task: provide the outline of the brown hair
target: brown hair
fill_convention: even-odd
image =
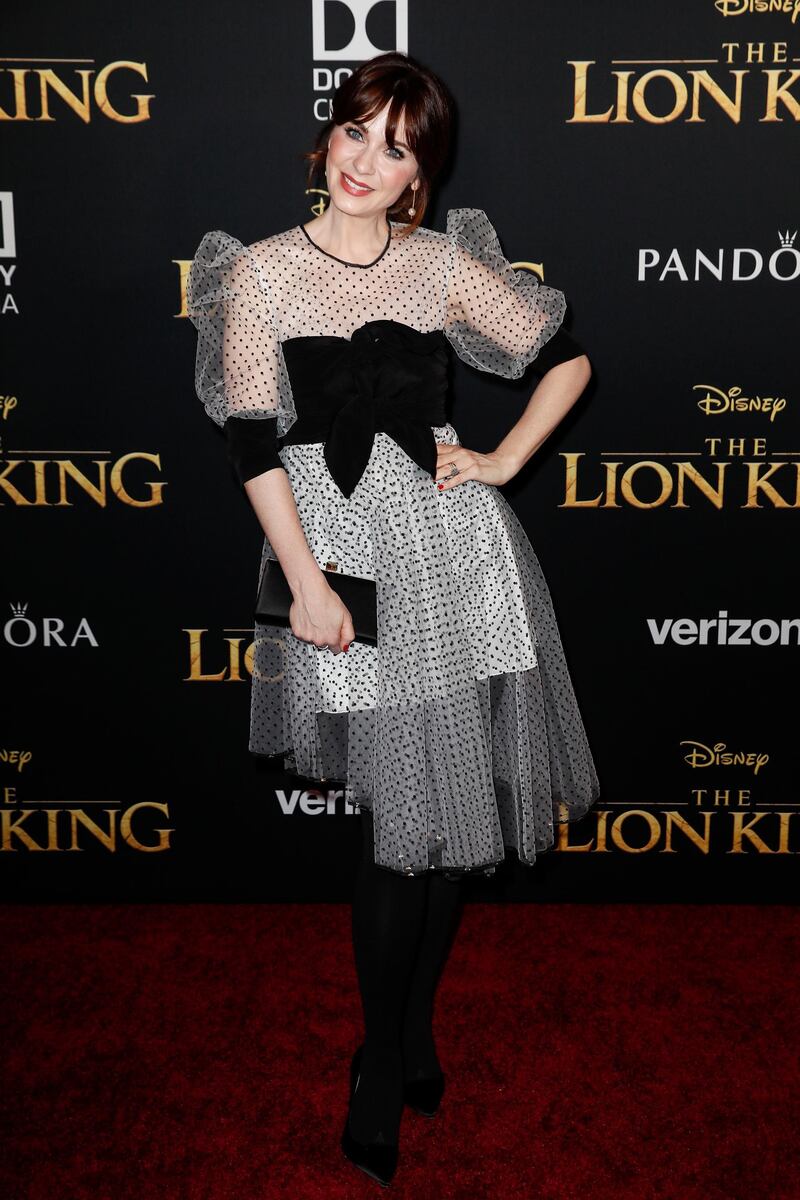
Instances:
[[[409,56],[399,51],[391,51],[376,56],[363,63],[337,88],[332,101],[332,116],[319,133],[314,150],[301,155],[308,164],[307,187],[313,189],[315,175],[324,173],[328,142],[333,126],[349,122],[370,120],[389,103],[385,134],[387,144],[393,149],[396,129],[402,113],[405,119],[405,139],[419,166],[419,183],[415,192],[410,185],[387,211],[387,217],[407,225],[409,233],[420,224],[430,199],[433,181],[445,163],[449,149],[454,109],[452,97],[443,82],[431,71]],[[415,207],[415,217],[410,218],[406,210]]]

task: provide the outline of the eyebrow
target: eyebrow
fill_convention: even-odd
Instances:
[[[357,126],[361,129],[368,133],[366,125],[359,121],[355,120],[351,122],[351,123]],[[406,143],[395,139],[395,146],[401,146],[410,151],[410,147]]]

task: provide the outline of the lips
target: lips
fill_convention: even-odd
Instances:
[[[359,190],[366,191],[374,190],[369,185],[365,185],[347,173],[343,171],[341,173],[344,180],[345,180]]]

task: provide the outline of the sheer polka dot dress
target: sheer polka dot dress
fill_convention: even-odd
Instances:
[[[320,249],[301,224],[248,246],[221,230],[205,234],[193,261],[188,288],[189,314],[198,332],[196,388],[208,414],[220,427],[252,429],[270,449],[250,475],[274,463],[286,471],[308,545],[320,567],[332,559],[341,572],[376,580],[379,644],[356,642],[338,656],[300,640],[289,629],[256,624],[249,747],[255,755],[281,755],[286,769],[304,779],[339,784],[348,800],[373,812],[376,863],[395,872],[492,873],[511,847],[525,865],[554,845],[556,825],[582,818],[599,796],[598,778],[562,647],[549,590],[533,547],[514,512],[497,488],[471,479],[439,493],[431,474],[388,431],[376,430],[355,483],[344,487],[325,439],[292,441],[292,429],[358,397],[392,412],[391,385],[404,370],[396,339],[371,347],[368,375],[343,353],[334,370],[318,350],[337,338],[346,353],[379,321],[410,342],[439,330],[442,344],[476,369],[518,379],[560,328],[567,307],[563,293],[510,266],[482,209],[449,209],[445,233],[419,226],[409,234],[393,221],[385,248],[371,264],[350,264]],[[439,443],[460,444],[454,425],[442,420],[427,426]],[[406,364],[411,371],[424,367],[411,344]],[[277,557],[265,537],[261,562]]]

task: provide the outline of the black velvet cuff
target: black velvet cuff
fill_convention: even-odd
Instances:
[[[564,330],[561,326],[542,348],[533,363],[534,370],[543,374],[558,364],[578,357],[585,353],[583,347]]]
[[[227,439],[229,461],[233,467],[241,484],[275,467],[283,467],[278,453],[276,435],[276,417],[254,418],[245,418],[232,416],[226,419],[224,427]]]

